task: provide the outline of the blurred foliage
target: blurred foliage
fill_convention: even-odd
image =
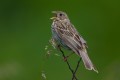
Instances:
[[[119,48],[120,42],[120,7],[120,1],[118,0],[73,0],[75,1],[69,0],[1,0],[0,3],[0,80],[44,80],[41,76],[43,73],[46,78],[46,80],[70,80],[71,78],[71,74],[66,64],[62,59],[62,56],[58,57],[54,55],[56,53],[60,55],[59,51],[54,50],[51,53],[50,57],[48,58],[44,55],[46,54],[45,47],[50,42],[48,42],[51,37],[51,25],[52,21],[48,18],[52,17],[51,11],[56,10],[61,10],[66,12],[69,16],[71,21],[76,27],[80,33],[87,41],[89,48],[88,52],[93,62],[99,70],[99,74],[94,73],[96,72],[86,70],[83,65],[83,63],[81,63],[81,65],[77,73],[78,78],[81,78],[78,80],[120,80],[120,75],[119,77],[120,71],[120,46]],[[71,65],[75,66],[77,61],[79,57],[75,55],[74,55],[70,57],[70,59]],[[67,55],[71,52],[65,51]],[[50,49],[52,49],[51,46]]]

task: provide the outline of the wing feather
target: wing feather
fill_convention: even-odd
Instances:
[[[54,28],[54,30],[59,38],[60,38],[61,41],[60,42],[66,46],[67,46],[71,49],[78,55],[80,56],[79,51],[78,50],[83,48],[84,44],[82,44],[86,42],[81,42],[80,38],[81,40],[81,38],[78,33],[76,29],[72,27],[75,27],[71,25],[72,24],[66,25],[67,27],[67,29],[62,29],[63,27],[62,28],[58,27],[61,26],[64,26],[65,28],[65,25],[64,23],[61,23],[61,25],[59,23],[59,26],[58,25]]]

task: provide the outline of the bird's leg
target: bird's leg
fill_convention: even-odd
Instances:
[[[74,53],[70,53],[69,55],[64,58],[64,62],[65,61]]]
[[[57,49],[61,51],[59,52],[61,52],[64,53],[63,52],[60,45],[57,45]],[[67,61],[67,57],[63,54],[62,53],[64,59],[62,60]]]
[[[70,53],[68,56],[64,56],[64,60],[66,63],[66,60],[75,52]],[[57,45],[57,50],[58,48],[61,52],[62,51],[61,48],[61,46],[59,45]]]
[[[69,63],[67,59],[66,60],[66,62],[68,66],[70,71],[72,72],[73,76],[72,80],[78,80],[75,74],[77,72],[74,72]],[[58,48],[62,54],[63,58],[65,59],[66,58],[64,54],[64,53],[61,49],[60,45],[58,45]]]

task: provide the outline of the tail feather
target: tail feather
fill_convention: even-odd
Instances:
[[[93,70],[98,73],[98,70],[95,68],[88,55],[86,49],[84,50],[80,51],[82,50],[79,51],[80,55],[81,56],[86,69],[91,70]]]

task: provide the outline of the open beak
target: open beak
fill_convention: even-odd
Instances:
[[[52,17],[49,19],[53,20],[57,18],[58,17]]]
[[[49,19],[53,20],[58,18],[56,16],[57,11],[52,11],[52,12],[55,16]]]

